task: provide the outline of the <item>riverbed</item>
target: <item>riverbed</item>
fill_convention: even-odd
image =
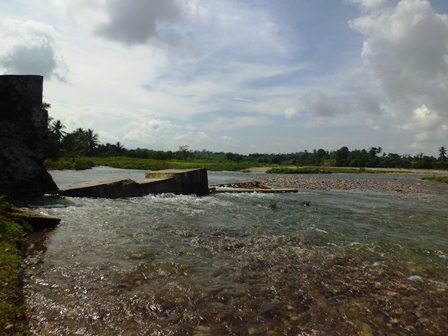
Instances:
[[[26,262],[24,285],[27,313],[33,335],[384,335],[446,335],[448,331],[448,208],[448,188],[444,185],[421,180],[418,174],[333,174],[329,176],[301,176],[298,194],[218,194],[205,197],[162,195],[123,199],[49,198],[35,204],[36,210],[62,218],[61,224],[47,235],[43,248],[32,247]],[[83,181],[124,177],[141,179],[144,171],[99,167],[90,170],[50,172],[59,187]],[[209,184],[272,178],[260,173],[209,172]],[[399,191],[391,187],[334,188],[345,180],[350,185],[372,186],[385,185],[405,185]],[[306,185],[325,185],[325,188],[311,188]]]

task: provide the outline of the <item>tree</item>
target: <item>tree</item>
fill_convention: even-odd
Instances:
[[[343,166],[348,166],[348,160],[350,151],[349,151],[348,147],[344,146],[345,147],[341,147],[338,151],[337,149],[335,157],[335,162],[336,166],[340,167]]]
[[[92,156],[99,143],[98,138],[98,134],[94,133],[95,132],[91,129],[88,129],[85,133],[86,151],[87,156]]]
[[[188,154],[190,150],[190,149],[189,145],[180,145],[178,149],[178,153],[179,153],[181,158],[184,160],[186,160],[188,158]]]
[[[439,156],[438,160],[443,162],[447,161],[447,155],[446,157],[447,153],[446,148],[443,146],[439,148]]]
[[[55,120],[50,126],[50,134],[52,134],[56,140],[57,142],[61,142],[62,138],[66,135],[66,132],[63,130],[66,128],[62,123],[60,120]]]

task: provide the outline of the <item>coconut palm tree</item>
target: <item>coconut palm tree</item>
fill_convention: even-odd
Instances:
[[[447,155],[446,157],[447,152],[445,147],[443,146],[439,148],[439,160],[445,162],[447,159]]]
[[[84,133],[86,145],[86,155],[89,156],[93,155],[93,154],[95,150],[98,146],[99,145],[98,134],[94,133],[95,132],[91,129],[87,129],[87,131],[83,131],[86,133]]]
[[[66,134],[67,133],[63,130],[66,128],[62,123],[60,120],[55,120],[57,121],[52,122],[50,126],[50,131],[56,140],[57,142],[61,142],[61,141]]]

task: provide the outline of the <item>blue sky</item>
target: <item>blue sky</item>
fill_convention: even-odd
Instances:
[[[346,145],[350,148],[366,148],[380,146],[387,152],[436,154],[438,146],[448,146],[448,2],[443,0],[276,0],[131,0],[13,0],[0,2],[0,73],[40,74],[45,76],[44,100],[52,104],[50,114],[64,123],[70,131],[78,127],[92,128],[99,133],[101,142],[122,142],[129,148],[140,147],[175,150],[181,145],[188,145],[193,149],[247,153],[256,152],[292,152],[322,148],[330,150]]]

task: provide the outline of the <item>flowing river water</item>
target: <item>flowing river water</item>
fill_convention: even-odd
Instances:
[[[315,190],[303,189],[291,194],[216,194],[204,197],[164,195],[119,199],[53,198],[43,200],[35,205],[38,211],[62,218],[60,226],[46,234],[44,245],[34,242],[25,263],[24,291],[32,335],[362,335],[448,335],[448,189],[445,185],[420,180],[420,176],[400,174],[349,175],[334,174],[321,178],[379,182],[395,181],[418,187],[422,192],[405,194],[394,191],[362,190]],[[51,172],[59,187],[75,182],[123,177],[142,179],[143,171],[99,167],[90,170]],[[209,184],[252,179],[262,175],[243,173],[209,172]],[[302,201],[308,201],[311,206],[303,206]]]

